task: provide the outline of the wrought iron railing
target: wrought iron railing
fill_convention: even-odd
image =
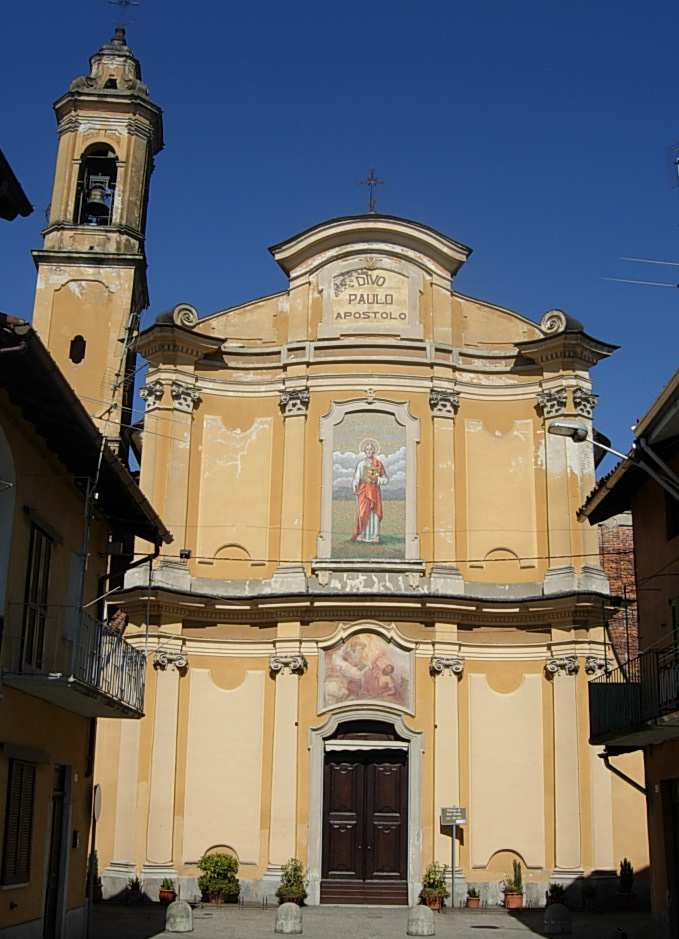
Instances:
[[[83,614],[81,625],[74,672],[75,677],[91,688],[116,700],[139,712],[143,712],[145,677],[145,657],[143,651],[135,648],[117,631]]]
[[[34,646],[36,641],[29,610],[24,605],[12,604],[9,609],[2,645],[2,670],[5,675],[44,676],[52,680],[63,680],[77,685],[86,693],[104,695],[113,702],[143,714],[145,676],[145,654],[128,643],[120,632],[72,607],[47,607],[40,636],[41,647],[37,656]],[[27,643],[29,633],[33,642]]]
[[[595,741],[643,728],[648,722],[657,721],[679,710],[679,647],[673,645],[660,649],[649,649],[622,666],[589,681],[590,737]]]

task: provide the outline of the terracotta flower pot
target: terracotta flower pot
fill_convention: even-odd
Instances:
[[[441,896],[431,896],[426,898],[426,905],[431,909],[435,911],[440,911],[442,903],[442,899]]]
[[[177,895],[175,891],[171,889],[160,888],[159,893],[159,901],[162,903],[167,904],[171,903],[175,901]]]
[[[506,892],[504,895],[504,901],[506,909],[521,909],[523,905],[523,895],[519,893],[510,893]]]
[[[480,897],[472,897],[468,896],[466,900],[466,904],[467,908],[472,909],[476,909],[480,908]]]

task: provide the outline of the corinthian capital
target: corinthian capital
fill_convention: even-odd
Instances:
[[[429,396],[429,402],[433,417],[443,417],[453,419],[455,416],[460,404],[460,398],[458,393],[454,391],[446,389],[432,389]]]
[[[566,388],[556,388],[540,391],[537,395],[537,403],[545,418],[557,417],[565,412],[568,396]]]
[[[303,674],[307,667],[307,662],[304,656],[300,654],[281,654],[273,654],[270,659],[270,669],[273,675],[284,674]]]
[[[308,389],[303,388],[301,389],[286,389],[280,393],[279,407],[284,417],[303,415],[307,415],[310,396]]]
[[[154,669],[166,670],[169,666],[173,666],[178,670],[182,670],[188,667],[188,660],[184,654],[165,650],[159,650],[154,654],[153,663]]]
[[[445,674],[461,676],[464,670],[464,659],[457,656],[451,656],[433,655],[430,660],[430,672],[433,676]]]
[[[587,418],[591,418],[593,413],[594,408],[598,399],[598,396],[579,386],[573,389],[573,405],[578,415]]]
[[[608,674],[613,670],[613,665],[611,661],[603,656],[588,655],[585,660],[585,670],[588,675],[603,674],[603,673]]]
[[[158,406],[163,396],[164,388],[162,380],[157,379],[144,385],[139,392],[140,397],[145,401],[145,410],[149,411]]]
[[[576,675],[579,669],[578,657],[574,655],[566,655],[564,656],[559,656],[548,659],[545,665],[545,670],[548,675],[555,676],[559,674],[568,675]]]
[[[175,380],[171,382],[171,396],[176,409],[184,412],[191,413],[197,405],[200,400],[200,395],[192,385]]]

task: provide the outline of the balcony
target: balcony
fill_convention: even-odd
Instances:
[[[649,649],[619,668],[589,681],[590,742],[633,749],[668,740],[679,739],[679,648],[673,645],[662,649]]]
[[[16,604],[10,605],[2,643],[2,684],[39,698],[85,717],[139,718],[143,716],[145,673],[145,655],[124,639],[121,633],[71,607],[50,607],[46,610]]]

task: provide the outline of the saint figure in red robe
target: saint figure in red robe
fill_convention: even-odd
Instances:
[[[376,456],[375,441],[367,440],[360,445],[364,455],[358,463],[354,474],[353,487],[357,502],[356,521],[352,541],[377,544],[380,542],[380,526],[383,516],[381,488],[389,481],[383,464]]]

